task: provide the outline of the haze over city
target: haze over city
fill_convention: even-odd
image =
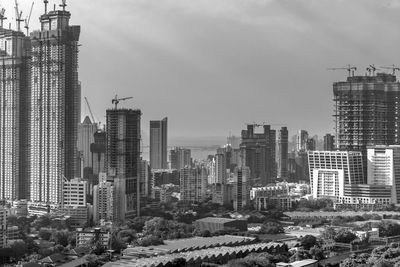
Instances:
[[[288,125],[290,134],[299,129],[308,129],[310,133],[322,135],[333,129],[332,82],[346,79],[346,70],[328,71],[328,67],[342,67],[350,63],[358,67],[358,74],[364,75],[367,65],[388,66],[399,61],[398,46],[400,37],[398,33],[400,1],[371,1],[313,0],[287,1],[265,0],[199,0],[195,1],[177,0],[138,0],[122,1],[88,0],[82,1],[72,0],[67,3],[72,15],[73,24],[82,25],[79,72],[82,83],[82,97],[87,95],[97,120],[105,122],[105,108],[111,107],[111,100],[117,93],[120,97],[133,95],[134,99],[120,104],[127,107],[136,107],[142,109],[144,122],[169,116],[169,138],[226,136],[230,133],[238,135],[246,122],[262,122]],[[43,12],[43,6],[39,1],[34,7],[31,22],[31,30],[39,28],[38,16]],[[14,1],[4,0],[0,4],[5,7],[7,18],[15,18]],[[23,0],[20,4],[24,18],[28,12],[31,2]],[[89,114],[86,106],[82,104],[82,116]],[[49,1],[49,10],[55,4],[59,5],[59,1]],[[148,135],[148,126],[145,122],[143,129]],[[13,19],[12,28],[16,25]]]

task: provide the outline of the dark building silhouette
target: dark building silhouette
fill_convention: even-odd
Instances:
[[[288,132],[287,127],[283,127],[279,130],[278,139],[278,172],[277,177],[283,179],[288,178]]]
[[[251,178],[248,182],[252,185],[256,184],[265,185],[274,181],[276,173],[275,153],[276,137],[276,131],[271,129],[270,125],[263,125],[263,133],[255,133],[255,127],[260,126],[251,124],[247,126],[247,130],[242,130],[242,142],[240,146],[244,160],[244,166],[250,167],[250,172]]]
[[[106,166],[108,178],[114,182],[115,201],[114,204],[114,221],[124,221],[128,218],[132,218],[139,215],[140,209],[139,179],[140,173],[139,165],[141,160],[140,155],[140,139],[141,127],[140,129],[141,114],[141,110],[123,109],[108,109],[106,113],[107,115],[107,123],[106,138],[107,142],[106,149]]]
[[[168,122],[167,117],[159,121],[150,121],[150,165],[152,169],[168,169],[167,138],[167,134]]]
[[[324,137],[324,145],[323,150],[326,151],[331,151],[335,150],[334,141],[334,136],[330,134],[326,134]]]

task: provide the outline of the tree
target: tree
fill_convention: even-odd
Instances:
[[[379,235],[385,237],[395,236],[400,235],[400,225],[396,223],[388,222],[384,221],[379,224]]]
[[[39,231],[39,237],[44,240],[49,241],[52,236],[52,232],[54,232],[50,229],[46,228],[41,228]]]
[[[17,260],[23,259],[22,258],[23,256],[29,252],[26,243],[22,241],[14,241],[10,246],[11,249],[13,253],[13,257]]]
[[[284,229],[283,228],[279,223],[273,222],[268,222],[264,224],[261,227],[260,233],[271,234],[279,234],[284,233]]]
[[[322,249],[316,246],[313,246],[309,251],[309,252],[313,259],[320,261],[321,260],[325,258],[325,256]]]
[[[187,266],[187,263],[185,258],[176,258],[172,261],[172,265],[170,266],[175,267],[183,267]]]
[[[42,216],[37,218],[37,219],[33,221],[32,226],[36,228],[36,230],[40,230],[42,228],[46,228],[51,226],[52,222],[52,220],[49,214],[47,214]]]
[[[334,238],[335,241],[341,243],[350,243],[358,237],[352,232],[348,230],[340,230],[336,235]]]
[[[307,235],[303,237],[300,240],[301,245],[304,249],[308,250],[316,245],[317,241],[316,237],[311,235]]]
[[[127,226],[131,229],[135,230],[137,232],[142,232],[144,226],[146,221],[147,221],[153,218],[154,217],[148,216],[141,216],[139,217],[135,217],[134,219],[127,221]]]
[[[333,227],[327,227],[323,232],[322,230],[321,237],[322,239],[327,240],[331,240],[335,238],[333,237],[335,237],[337,233]]]
[[[290,257],[289,261],[292,262],[298,261],[306,259],[308,259],[312,258],[312,257],[307,250],[302,249],[299,249]]]
[[[10,226],[18,226],[18,220],[17,216],[13,215],[11,215],[7,217],[7,225]]]
[[[130,229],[125,229],[118,232],[117,238],[121,240],[125,243],[129,244],[134,240],[136,239],[136,232],[134,230]]]
[[[69,231],[65,230],[63,231],[54,231],[52,235],[52,239],[55,243],[64,246],[62,247],[66,247],[69,243],[70,235],[71,235]]]

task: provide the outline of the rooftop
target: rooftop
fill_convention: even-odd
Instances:
[[[218,223],[225,223],[229,222],[238,221],[238,219],[223,218],[219,217],[208,217],[201,219],[195,221],[197,222],[201,222]]]

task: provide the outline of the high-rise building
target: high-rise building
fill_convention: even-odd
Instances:
[[[263,133],[255,133],[255,129],[258,125],[247,124],[247,130],[242,130],[242,139],[241,148],[244,161],[242,164],[250,168],[251,175],[251,179],[248,179],[248,183],[255,184],[265,185],[274,181],[276,165],[275,160],[275,148],[276,142],[275,140],[276,134],[275,130],[271,130],[270,125],[263,125]]]
[[[70,180],[65,180],[63,184],[63,210],[70,218],[71,225],[76,227],[80,227],[88,223],[88,210],[86,198],[86,195],[88,191],[88,183],[81,178],[75,178]]]
[[[8,211],[4,207],[0,207],[0,248],[3,248],[7,246],[7,223]]]
[[[167,127],[168,122],[167,117],[159,121],[150,121],[150,165],[152,169],[168,169],[167,154],[167,131],[168,125]]]
[[[90,149],[91,144],[94,143],[94,135],[97,131],[97,124],[91,121],[89,117],[87,116],[86,116],[83,122],[78,124],[78,151],[81,157],[80,158],[80,164],[79,168],[82,172],[78,172],[77,176],[80,177],[82,175],[78,175],[78,174],[82,173],[84,168],[88,167],[93,168],[92,153]]]
[[[234,172],[233,191],[233,207],[235,211],[240,210],[246,206],[249,202],[250,198],[248,181],[248,177],[250,177],[250,169],[247,167],[242,167],[240,168],[236,168]]]
[[[363,160],[361,152],[335,151],[308,151],[308,156],[311,190],[312,194],[315,198],[322,197],[343,197],[344,195],[345,185],[364,184]]]
[[[98,185],[95,185],[93,191],[94,191],[93,196],[93,219],[96,224],[99,223],[101,224],[107,222],[114,222],[114,198],[115,196],[114,191],[114,187],[112,182],[108,182],[106,173],[99,173],[99,181]]]
[[[108,178],[114,182],[114,192],[115,196],[114,211],[114,217],[116,221],[125,221],[126,218],[131,218],[139,214],[140,210],[140,203],[139,180],[140,172],[139,168],[140,160],[140,149],[141,127],[140,129],[141,114],[141,110],[123,109],[108,109],[106,112],[107,119],[106,130],[107,135],[106,156],[106,166]]]
[[[170,157],[171,169],[174,169],[179,170],[187,166],[191,166],[191,150],[186,148],[178,147],[176,147],[170,151]]]
[[[307,151],[311,151],[316,150],[317,144],[317,143],[316,139],[312,138],[308,138],[310,139],[307,139],[307,143],[306,148]]]
[[[390,146],[372,146],[367,148],[367,183],[371,185],[381,185],[390,186],[392,190],[392,203],[396,204],[400,203],[400,145],[392,145]]]
[[[283,179],[289,178],[288,177],[288,132],[287,127],[283,127],[279,130],[278,139],[278,173],[277,177]]]
[[[330,134],[326,134],[324,137],[324,146],[323,150],[326,151],[331,151],[335,150],[334,140],[334,136]]]
[[[80,117],[81,88],[78,79],[78,44],[80,32],[80,26],[69,26],[71,13],[64,10],[54,10],[40,16],[41,30],[31,33],[32,54],[31,67],[30,127],[30,193],[30,198],[33,203],[46,203],[46,205],[60,205],[62,201],[62,186],[63,176],[70,180],[76,174],[77,152],[77,129]]]
[[[207,186],[207,169],[202,166],[198,166],[194,167],[186,167],[180,170],[180,188],[181,200],[185,201],[194,202],[201,202],[205,197],[206,190]]]
[[[0,58],[1,62],[0,75],[0,173],[0,199],[10,201],[29,197],[28,162],[27,156],[29,125],[28,121],[29,109],[29,87],[30,39],[21,32],[0,28]]]
[[[151,196],[151,188],[152,190],[151,183],[151,172],[150,170],[148,161],[144,160],[140,160],[140,164],[139,168],[140,172],[139,186],[139,190],[141,198],[147,198]]]
[[[90,145],[90,150],[92,154],[91,159],[92,157],[92,165],[93,175],[98,176],[100,172],[104,172],[105,171],[105,167],[106,145],[106,132],[101,130],[99,130],[94,133],[94,141],[95,142]]]
[[[400,124],[398,118],[398,114],[400,110],[400,104],[399,100],[400,94],[400,83],[396,81],[396,76],[389,74],[379,73],[375,76],[349,76],[346,81],[335,82],[333,85],[335,108],[336,147],[341,150],[366,152],[367,146],[378,145],[389,145],[400,144]]]
[[[296,138],[296,150],[297,152],[302,151],[306,151],[307,149],[307,142],[309,138],[308,132],[304,130],[299,130],[297,135]]]

